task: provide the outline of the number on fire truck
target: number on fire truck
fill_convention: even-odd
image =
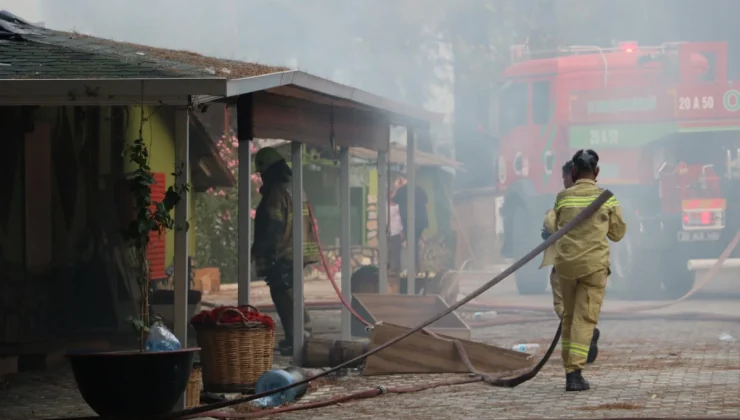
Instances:
[[[594,146],[613,145],[619,144],[619,131],[614,129],[610,130],[601,130],[595,129],[590,131],[590,145]]]
[[[713,96],[691,97],[686,96],[682,97],[679,97],[679,110],[688,111],[686,110],[714,109],[714,100]]]

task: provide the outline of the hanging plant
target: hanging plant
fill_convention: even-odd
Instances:
[[[148,120],[144,114],[144,107],[142,106],[138,138],[124,147],[124,156],[135,166],[128,179],[133,202],[134,213],[133,218],[124,229],[122,233],[124,239],[129,245],[130,259],[139,291],[138,315],[131,320],[133,328],[139,336],[140,350],[144,351],[146,341],[152,321],[150,314],[151,272],[147,255],[147,250],[151,244],[152,236],[156,236],[156,240],[164,240],[163,236],[176,229],[187,230],[188,226],[176,226],[172,212],[189,188],[187,183],[174,184],[168,187],[161,202],[152,200],[151,187],[155,182],[154,175],[149,164],[149,150],[143,136],[144,126]],[[182,165],[172,175],[179,180],[183,170]],[[156,231],[156,235],[149,234]]]

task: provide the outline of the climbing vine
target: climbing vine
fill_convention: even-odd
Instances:
[[[188,226],[176,226],[173,211],[189,188],[187,183],[177,183],[168,187],[162,200],[156,201],[152,199],[151,188],[155,181],[150,162],[149,148],[144,139],[143,133],[144,127],[151,117],[144,116],[145,108],[140,106],[141,116],[137,139],[124,147],[124,156],[135,167],[128,177],[129,189],[132,197],[134,214],[132,219],[122,232],[123,237],[128,243],[132,266],[135,274],[139,293],[138,312],[137,317],[131,320],[133,328],[139,336],[140,350],[143,351],[152,320],[150,314],[151,272],[147,255],[147,251],[153,240],[164,240],[163,236],[168,232],[177,229],[187,230]],[[172,175],[179,180],[183,170],[181,165]]]

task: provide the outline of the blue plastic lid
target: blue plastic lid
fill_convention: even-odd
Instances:
[[[256,388],[255,390],[257,394],[280,388],[294,383],[295,381],[294,377],[287,371],[280,369],[275,369],[270,371],[269,371],[260,376],[256,383]],[[292,388],[275,395],[275,397],[280,397],[281,403],[289,402],[295,399],[297,392],[296,388]]]

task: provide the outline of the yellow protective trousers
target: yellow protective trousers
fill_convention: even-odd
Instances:
[[[561,292],[563,300],[562,337],[561,341],[563,365],[567,373],[583,369],[587,359],[594,329],[598,321],[603,302],[608,274],[608,270],[604,269],[577,279],[569,279],[559,278]]]
[[[564,310],[563,297],[559,278],[554,268],[550,272],[550,282],[553,298],[553,304],[554,310],[559,319],[562,320],[563,318]]]

